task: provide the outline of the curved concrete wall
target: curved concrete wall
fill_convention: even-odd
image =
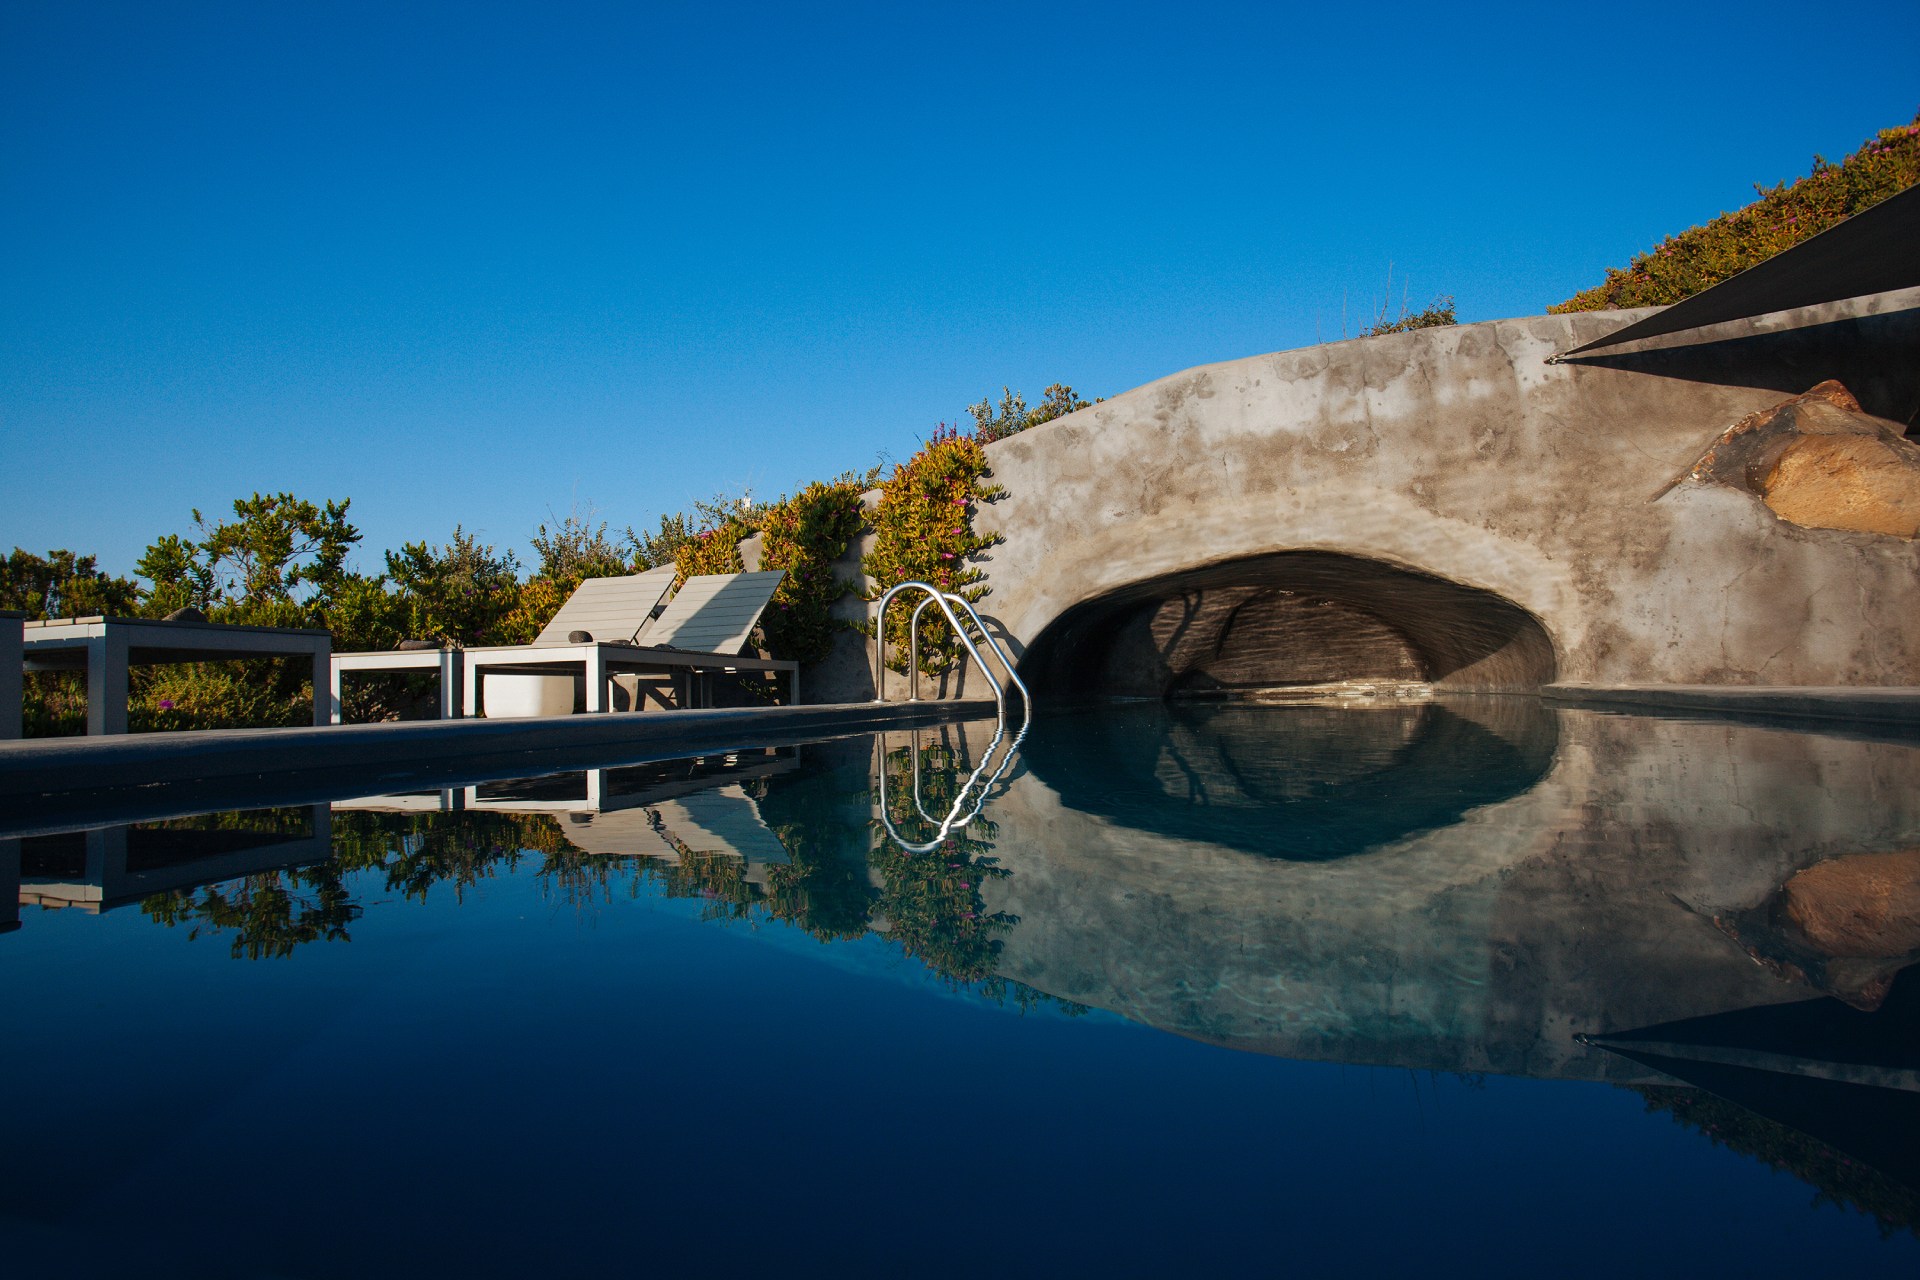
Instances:
[[[1507,320],[1338,343],[1194,368],[990,446],[989,459],[1006,496],[982,513],[982,525],[1005,539],[988,554],[986,612],[1022,652],[1069,611],[1198,571],[1295,551],[1331,552],[1444,578],[1513,603],[1543,624],[1563,682],[1824,685],[1920,685],[1920,557],[1906,539],[1806,529],[1780,521],[1756,499],[1728,490],[1685,486],[1655,497],[1728,424],[1831,376],[1847,381],[1870,411],[1908,421],[1920,392],[1920,290],[1795,318],[1721,326],[1704,346],[1606,357],[1605,362],[1549,365],[1548,356],[1619,326],[1629,312]]]

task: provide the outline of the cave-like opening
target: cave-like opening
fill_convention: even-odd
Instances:
[[[1554,645],[1536,617],[1494,593],[1372,559],[1322,551],[1295,551],[1218,563],[1142,582],[1071,608],[1036,637],[1020,665],[1030,684],[1042,695],[1233,699],[1263,699],[1362,684],[1389,691],[1532,690],[1555,678]]]

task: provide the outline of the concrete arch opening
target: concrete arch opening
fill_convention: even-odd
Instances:
[[[1037,694],[1058,697],[1112,696],[1181,699],[1266,699],[1357,683],[1407,691],[1510,691],[1535,689],[1555,679],[1554,643],[1534,615],[1494,593],[1369,558],[1325,551],[1289,551],[1208,565],[1138,583],[1069,609],[1037,636],[1020,665]]]

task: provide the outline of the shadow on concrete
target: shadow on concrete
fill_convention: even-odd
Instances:
[[[1849,389],[1868,413],[1913,427],[1920,416],[1920,386],[1913,371],[1920,366],[1920,309],[1908,309],[1731,339],[1619,353],[1605,352],[1565,358],[1564,364],[1602,370],[1611,370],[1717,385],[1765,388],[1788,395],[1802,393],[1823,380],[1837,379]]]

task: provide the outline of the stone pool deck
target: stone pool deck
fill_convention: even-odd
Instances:
[[[440,783],[530,776],[590,767],[631,765],[994,715],[992,701],[874,702],[755,708],[697,709],[655,714],[572,716],[532,719],[427,721],[340,726],[160,733],[0,742],[0,831],[45,830],[68,814],[109,821],[117,810],[165,811],[172,795],[190,812],[213,802],[256,807],[304,803],[350,794],[425,789]]]
[[[1561,683],[1543,687],[1540,694],[1549,700],[1640,713],[1664,714],[1711,713],[1865,724],[1920,727],[1920,687],[1830,686],[1596,685]]]

